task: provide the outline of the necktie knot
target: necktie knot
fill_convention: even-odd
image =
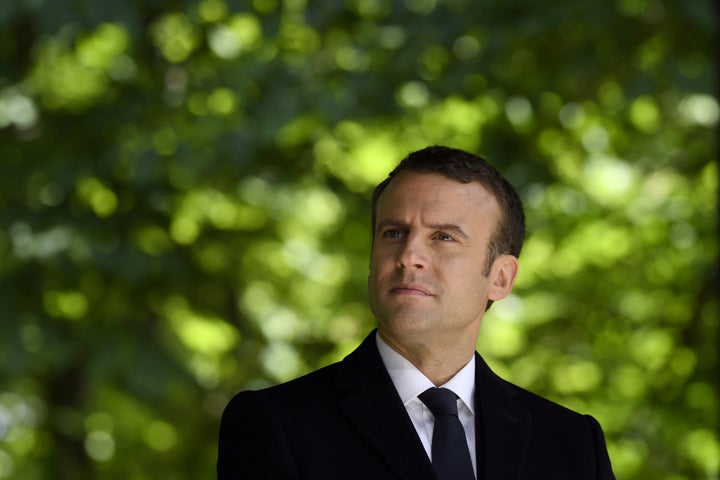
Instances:
[[[436,418],[448,415],[452,415],[457,417],[458,414],[456,401],[458,397],[454,392],[446,388],[439,388],[431,387],[419,395],[420,400],[424,403]]]

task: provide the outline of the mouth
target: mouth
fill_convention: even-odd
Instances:
[[[401,284],[390,289],[390,293],[396,295],[404,295],[427,296],[434,296],[433,294],[421,285],[413,284]]]

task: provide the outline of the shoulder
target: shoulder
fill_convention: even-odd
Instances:
[[[237,446],[241,445],[250,451],[255,451],[259,459],[270,451],[286,452],[290,449],[290,438],[296,438],[298,430],[302,431],[310,421],[324,418],[330,410],[331,385],[337,368],[336,363],[288,382],[257,390],[245,390],[235,394],[224,409],[220,424],[220,452],[226,463],[237,454]],[[249,443],[250,438],[256,439]]]
[[[477,380],[479,388],[480,396],[486,395],[497,404],[508,402],[526,411],[532,416],[535,427],[543,426],[554,430],[567,428],[569,430],[586,432],[598,424],[592,417],[573,410],[547,398],[541,396],[500,377],[491,370],[479,355],[479,360],[477,364],[478,371]]]
[[[535,428],[553,432],[558,435],[562,435],[567,438],[580,437],[587,438],[588,434],[595,438],[600,430],[600,426],[596,420],[588,414],[571,409],[547,398],[543,397],[507,381],[500,379],[506,384],[506,388],[514,392],[513,399],[531,414]]]
[[[234,411],[238,409],[257,408],[264,410],[271,408],[279,403],[290,401],[296,403],[304,399],[319,398],[330,389],[338,373],[339,363],[335,363],[306,374],[290,381],[259,389],[241,391],[234,396],[227,405],[226,410]]]
[[[612,472],[603,433],[599,423],[591,416],[580,413],[540,396],[497,376],[478,354],[476,374],[477,398],[480,402],[483,420],[488,438],[502,437],[508,431],[514,431],[526,440],[524,448],[527,453],[525,469],[549,473],[546,478],[596,478],[606,480],[614,478]]]
[[[557,415],[564,417],[580,417],[583,415],[573,410],[545,397],[539,395],[499,377],[499,381],[503,383],[506,391],[511,392],[512,399],[521,404],[532,413],[541,413]]]
[[[606,480],[614,479],[603,430],[598,421],[590,415],[575,411],[503,380],[508,388],[515,392],[514,400],[529,412],[532,425],[531,447],[535,455],[528,459],[528,466],[536,470],[551,468],[557,470],[557,478],[565,478],[559,472],[587,472],[582,475],[571,474],[575,478],[596,478]],[[560,457],[566,460],[548,466],[547,460]]]
[[[491,369],[486,361],[480,354],[476,354],[476,384],[480,391],[481,395],[485,393],[505,399],[508,398],[523,405],[531,411],[548,411],[557,413],[563,415],[576,413],[571,410],[515,384],[499,376]]]
[[[378,377],[387,376],[378,353],[373,330],[357,348],[342,360],[306,374],[296,379],[266,388],[242,391],[234,396],[226,408],[226,413],[255,406],[264,411],[273,410],[280,411],[290,406],[295,413],[301,408],[311,410],[326,407],[343,391],[360,388],[369,383],[377,382]]]

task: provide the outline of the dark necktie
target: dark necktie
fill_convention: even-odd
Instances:
[[[475,478],[464,430],[458,416],[456,399],[457,395],[449,389],[433,387],[420,394],[419,398],[429,409],[435,418],[431,450],[432,454],[432,463],[439,480],[474,480]]]

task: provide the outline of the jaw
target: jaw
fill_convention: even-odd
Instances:
[[[482,319],[482,313],[475,318],[462,321],[455,320],[444,317],[442,313],[427,302],[406,301],[396,304],[393,309],[380,312],[375,311],[378,329],[383,337],[404,350],[426,349],[446,354],[456,349],[465,350],[469,348],[474,352]]]

